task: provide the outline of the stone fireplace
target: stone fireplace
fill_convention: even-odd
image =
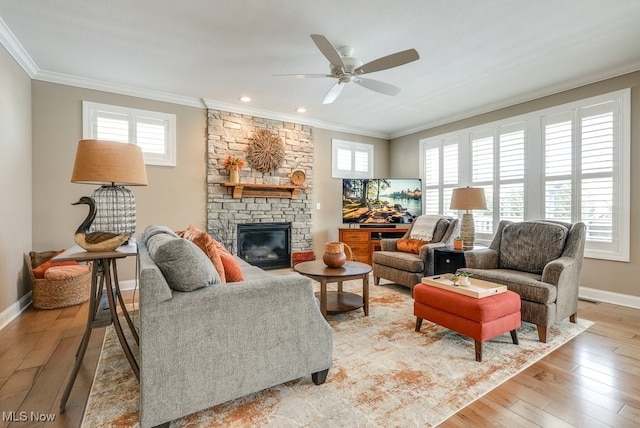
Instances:
[[[311,222],[313,179],[313,141],[312,130],[310,126],[222,111],[209,109],[207,124],[207,230],[215,238],[222,243],[234,254],[239,255],[238,241],[238,225],[243,224],[284,223],[290,224],[290,253],[312,250]],[[224,185],[229,179],[229,174],[223,165],[224,159],[229,155],[240,157],[245,159],[251,136],[259,129],[265,129],[278,134],[284,146],[285,158],[279,169],[269,173],[263,173],[246,166],[240,172],[240,183],[280,185],[291,185],[290,175],[294,169],[303,169],[307,177],[306,181],[307,189],[300,191],[296,198],[281,196],[260,197],[256,196],[234,198],[231,188]]]

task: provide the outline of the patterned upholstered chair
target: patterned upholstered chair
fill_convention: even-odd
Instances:
[[[433,249],[448,245],[451,241],[459,222],[457,218],[441,216],[429,216],[425,215],[421,218],[434,223],[431,239],[423,244],[413,241],[413,252],[403,251],[403,244],[400,240],[412,240],[415,236],[416,229],[421,222],[420,218],[415,221],[402,238],[386,239],[381,239],[381,251],[373,252],[373,268],[374,284],[379,285],[380,277],[408,287],[413,291],[413,287],[420,282],[423,277],[433,275],[434,267]],[[397,248],[400,241],[401,247]]]
[[[574,224],[548,221],[528,221],[516,223],[502,220],[499,224],[494,238],[489,248],[465,252],[466,268],[460,269],[469,272],[472,277],[506,285],[508,289],[519,294],[521,298],[521,315],[523,320],[537,325],[538,334],[541,342],[546,342],[550,326],[568,317],[574,324],[577,320],[577,307],[579,284],[586,237],[586,225],[580,222]]]

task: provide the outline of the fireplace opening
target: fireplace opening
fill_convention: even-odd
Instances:
[[[238,224],[238,247],[238,257],[253,265],[266,270],[270,269],[285,268],[291,267],[291,246],[290,239],[291,223],[246,223],[244,224]]]

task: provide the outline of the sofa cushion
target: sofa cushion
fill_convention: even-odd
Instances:
[[[237,282],[245,280],[244,276],[243,271],[235,256],[234,256],[221,244],[216,241],[218,249],[224,269],[225,274],[227,282]]]
[[[442,218],[437,223],[433,233],[432,242],[441,242],[451,223],[449,220]]]
[[[417,254],[401,252],[387,251],[377,251],[373,253],[373,263],[391,267],[409,272],[423,272],[425,268],[424,262]]]
[[[215,240],[206,232],[199,229],[191,225],[184,231],[176,233],[181,236],[197,245],[207,256],[213,264],[220,277],[221,283],[227,283],[225,272],[225,269]]]
[[[181,238],[174,234],[164,233],[156,233],[147,237],[146,245],[151,257],[161,271],[169,287],[178,291],[191,291],[222,282],[214,266],[205,254],[191,241]]]
[[[504,229],[501,237],[499,266],[501,268],[541,274],[546,264],[560,257],[564,248],[565,241],[569,230],[564,226],[557,224],[545,222],[521,222],[507,225]]]
[[[541,281],[541,276],[537,274],[506,269],[475,269],[465,268],[464,270],[468,272],[472,278],[488,281],[500,284],[507,285],[508,289],[520,295],[522,299],[543,304],[547,304],[555,302],[557,298],[557,288],[553,285]]]

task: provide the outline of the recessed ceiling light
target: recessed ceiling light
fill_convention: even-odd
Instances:
[[[295,111],[299,113],[304,113],[306,112],[306,108],[302,107],[297,107]]]
[[[238,99],[240,99],[240,101],[245,102],[250,102],[251,100],[252,99],[248,96],[242,96]]]

